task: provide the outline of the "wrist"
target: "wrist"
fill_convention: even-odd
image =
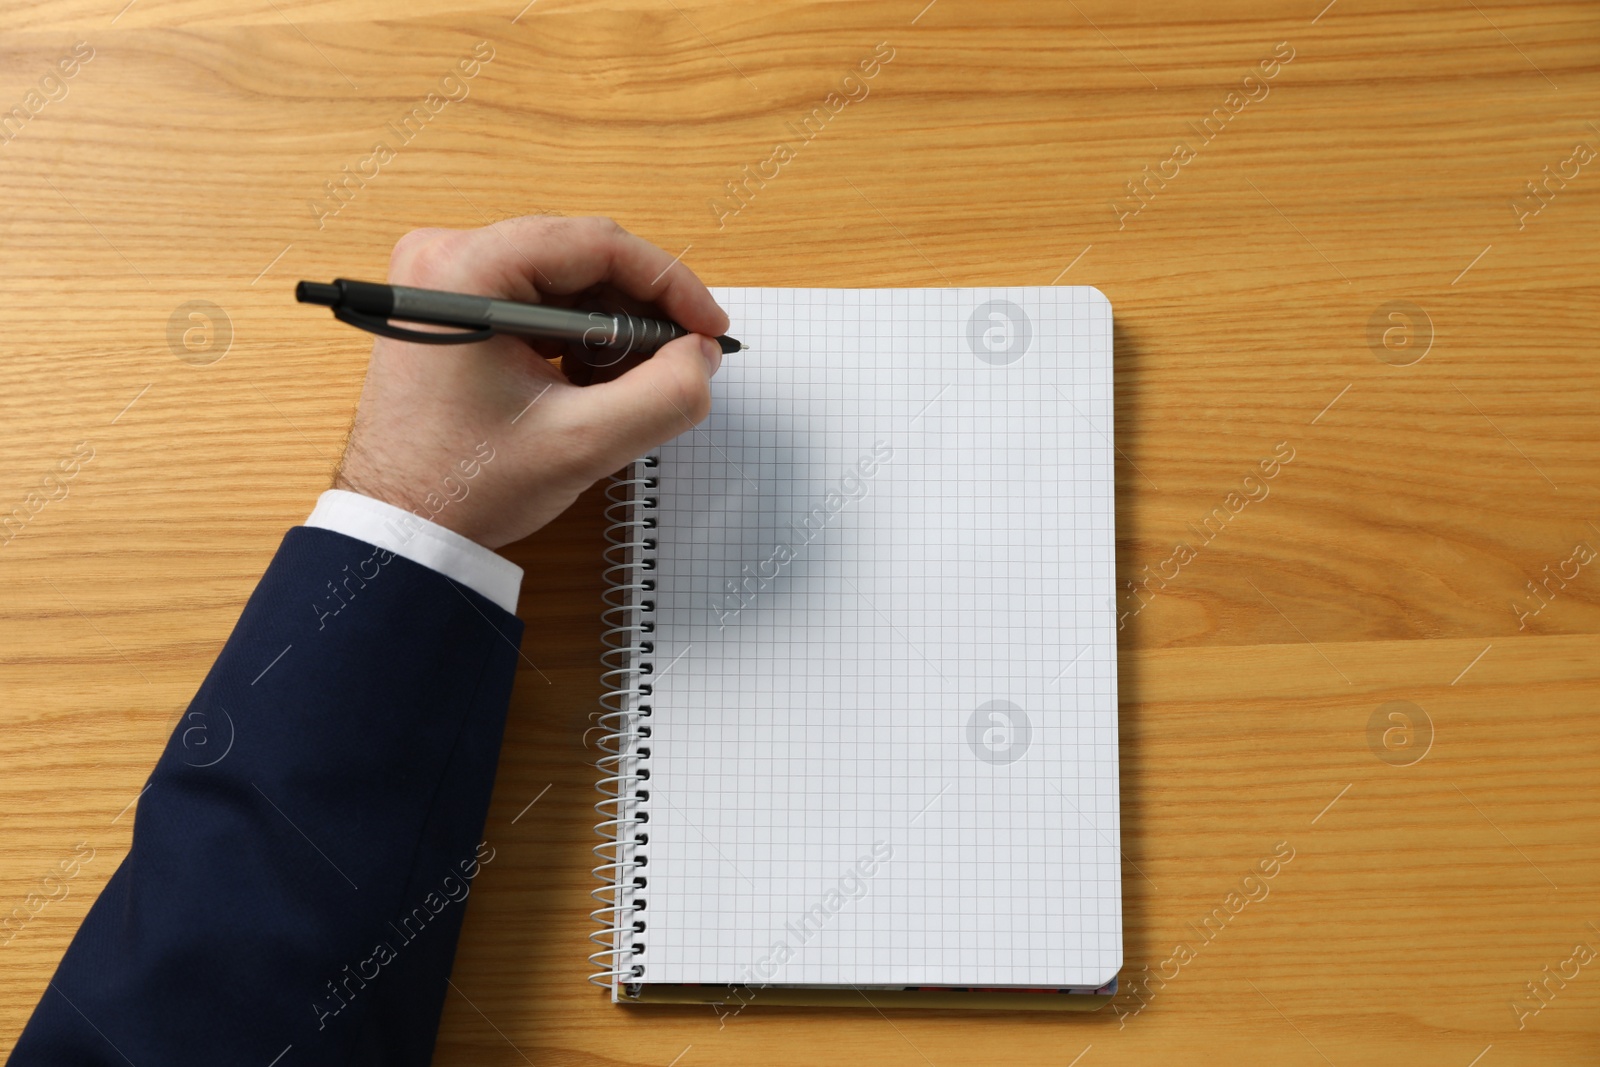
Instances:
[[[487,530],[473,520],[472,510],[458,506],[472,492],[467,478],[477,476],[478,468],[474,465],[471,476],[448,475],[435,486],[424,487],[421,481],[385,474],[380,466],[365,462],[362,453],[353,446],[347,451],[333,480],[332,488],[360,495],[404,511],[418,518],[435,524],[491,550],[499,546],[490,540]]]

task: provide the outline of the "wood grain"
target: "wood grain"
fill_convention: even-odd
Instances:
[[[18,906],[80,841],[95,858],[0,951],[0,1040],[14,1041],[75,927],[129,845],[130,803],[280,538],[326,485],[359,391],[366,345],[290,302],[293,279],[377,275],[401,232],[533,212],[607,214],[677,254],[713,284],[832,286],[1096,284],[1116,306],[1119,576],[1147,589],[1121,598],[1127,949],[1129,991],[1092,1018],[750,1008],[721,1024],[708,1008],[617,1009],[585,982],[594,793],[583,732],[597,695],[600,511],[593,495],[510,554],[527,569],[525,653],[486,835],[498,849],[474,891],[439,1042],[437,1063],[710,1064],[1262,1063],[1579,1064],[1600,1060],[1600,973],[1588,966],[1517,1023],[1527,984],[1600,939],[1600,578],[1587,568],[1533,600],[1527,587],[1600,538],[1600,374],[1594,359],[1600,292],[1600,164],[1552,183],[1541,212],[1520,222],[1511,203],[1584,144],[1600,150],[1600,7],[1572,2],[1043,3],[918,0],[743,4],[690,0],[381,4],[375,1],[64,0],[10,5],[0,20],[0,114],[19,103],[79,40],[95,54],[0,150],[5,331],[0,366],[0,516],[83,441],[94,455],[0,552],[0,910]],[[471,84],[330,218],[310,207],[481,40],[496,53]],[[733,217],[710,207],[884,40],[895,58]],[[1431,722],[1431,749],[1409,767],[1386,762],[1369,722],[1389,701],[1410,701]],[[169,318],[190,300],[211,301],[232,329],[225,357],[208,364],[169,338]],[[1281,841],[1295,858],[1211,940],[1195,929]],[[1195,131],[1284,42],[1294,56],[1208,140]],[[1390,301],[1410,302],[1419,349],[1374,347],[1369,322]],[[1127,183],[1164,170],[1180,139],[1193,153],[1130,217]],[[1283,441],[1295,456],[1260,491],[1244,481]]]

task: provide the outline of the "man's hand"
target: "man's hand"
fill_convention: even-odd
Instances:
[[[563,306],[606,294],[655,305],[657,313],[693,331],[610,381],[579,387],[524,340],[500,336],[481,343],[443,347],[377,338],[347,448],[333,486],[370,496],[420,514],[491,549],[525,537],[561,514],[589,485],[706,418],[710,405],[709,380],[722,359],[713,337],[727,332],[729,319],[694,274],[663,251],[606,219],[523,217],[469,231],[415,230],[398,241],[391,258],[389,283]]]

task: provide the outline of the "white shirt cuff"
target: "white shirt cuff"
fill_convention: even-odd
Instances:
[[[396,506],[354,492],[333,489],[323,492],[305,525],[344,534],[431,569],[475,591],[512,614],[516,611],[523,569],[493,551],[457,533]]]

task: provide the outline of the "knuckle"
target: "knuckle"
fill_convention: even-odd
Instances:
[[[409,231],[401,236],[396,242],[392,251],[391,262],[401,260],[409,256],[421,245],[436,237],[442,231],[437,228],[417,228]]]
[[[615,219],[608,216],[595,216],[583,220],[597,235],[609,237],[627,232]]]
[[[506,236],[513,236],[524,231],[545,232],[558,225],[562,220],[545,214],[533,214],[505,218],[491,223],[482,228],[487,231],[508,232]]]
[[[444,287],[459,274],[460,266],[458,251],[460,232],[451,230],[430,228],[409,231],[397,242],[391,256],[389,275],[390,281],[397,284],[425,287]]]

